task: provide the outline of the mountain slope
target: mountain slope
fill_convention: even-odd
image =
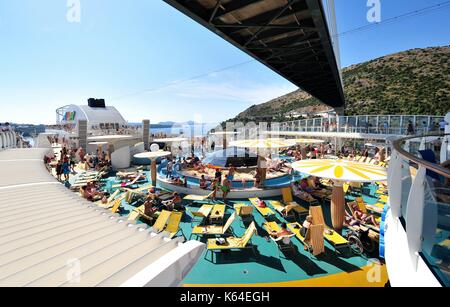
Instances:
[[[450,111],[450,46],[419,49],[414,49],[386,56],[363,63],[351,66],[343,69],[344,90],[346,98],[346,114],[350,115],[367,114],[392,114],[443,115]],[[253,106],[238,115],[236,119],[242,120],[254,117],[271,116],[276,120],[283,120],[288,112],[312,113],[331,109],[300,89],[291,93],[262,104]]]

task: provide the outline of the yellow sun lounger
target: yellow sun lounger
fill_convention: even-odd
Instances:
[[[286,204],[294,204],[293,196],[291,187],[285,187],[287,188],[282,188],[281,190],[283,198],[283,202]],[[318,203],[317,200],[310,196],[311,198],[309,199],[300,195],[296,195],[298,198],[307,203],[310,205],[310,206]],[[301,213],[296,211],[297,213],[302,214],[304,213]]]
[[[128,221],[135,221],[141,216],[144,211],[145,207],[146,206],[142,205],[141,206],[135,209],[129,214]]]
[[[311,225],[308,229],[304,238],[301,234],[301,230],[302,226],[298,223],[292,223],[287,225],[288,229],[295,234],[295,235],[303,245],[305,245],[310,253],[315,256],[325,252],[324,241],[324,225],[320,224],[316,225]]]
[[[228,219],[224,226],[215,225],[201,226],[197,226],[193,228],[191,235],[198,235],[196,236],[203,235],[223,235],[230,229],[232,224],[235,220],[237,216],[237,212],[234,212]]]
[[[271,237],[271,233],[275,232],[277,233],[281,231],[282,230],[280,226],[275,222],[265,222],[263,226],[263,227],[269,235],[272,241],[275,242],[280,250],[283,251],[289,250],[293,252],[294,251],[294,247],[290,239],[296,235],[293,233],[289,235],[285,235],[278,238]]]
[[[237,249],[239,250],[251,248],[255,254],[255,245],[251,244],[251,240],[253,236],[257,231],[256,227],[255,222],[252,222],[247,229],[242,237],[230,237],[224,238],[225,242],[224,244],[218,244],[217,239],[208,239],[207,244],[207,252],[205,256],[205,259],[209,251],[213,252],[220,250],[230,250]]]
[[[183,198],[184,200],[199,201],[204,201],[210,198],[214,193],[214,191],[209,194],[205,196],[195,195],[188,195]]]
[[[294,212],[298,213],[299,215],[303,215],[308,214],[308,210],[303,207],[297,203],[293,201],[287,204],[284,204],[278,201],[269,201],[270,205],[278,212],[283,215],[287,217],[292,215],[295,219],[295,215]]]
[[[210,214],[214,207],[214,205],[204,205],[197,211],[191,211],[192,216],[191,225],[195,222],[203,222]]]
[[[226,207],[225,205],[217,204],[216,206],[215,204],[209,216],[209,218],[211,222],[219,220],[221,220],[224,218]]]
[[[283,202],[286,203],[292,202],[293,201],[293,197],[291,187],[285,187],[287,188],[282,188],[281,190],[283,198]]]
[[[348,207],[352,215],[354,214],[354,211],[352,207],[352,204],[356,203],[358,206],[359,210],[365,214],[371,215],[370,214],[367,209],[366,205],[363,201],[362,203],[357,201],[353,202],[351,202],[347,203],[347,207]],[[365,226],[379,232],[380,230],[379,228],[373,225],[371,225],[363,223],[364,225]],[[376,217],[375,219],[377,223],[380,223],[381,221],[381,217]]]
[[[163,231],[166,226],[167,222],[169,219],[172,213],[172,212],[164,210],[163,210],[156,221],[155,222],[151,229],[153,231],[158,233]]]
[[[325,230],[323,234],[326,240],[332,244],[335,249],[335,250],[342,247],[349,247],[349,243],[348,240],[343,237],[338,233],[326,225],[323,215],[323,211],[321,206],[314,206],[310,207],[310,215],[312,216],[314,225],[323,225]]]
[[[249,200],[261,215],[263,215],[263,217],[267,217],[273,215],[275,215],[275,213],[268,207],[267,206],[263,208],[259,207],[258,204],[259,199],[257,198],[250,198]]]
[[[172,212],[170,215],[167,225],[164,231],[169,233],[169,238],[173,238],[180,230],[180,224],[183,214],[183,212]]]
[[[389,196],[385,195],[381,195],[378,200],[380,202],[387,203],[389,199]]]
[[[111,211],[112,213],[116,213],[121,205],[123,200],[124,200],[127,195],[126,194],[125,192],[124,194],[120,196],[120,197],[113,201]]]
[[[96,202],[95,202],[99,207],[107,209],[112,207],[114,206],[114,202],[113,202],[116,197],[120,192],[121,191],[117,190],[112,194],[111,194],[109,198],[108,198],[106,203],[102,203],[102,201],[100,200]]]

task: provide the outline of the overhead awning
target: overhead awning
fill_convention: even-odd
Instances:
[[[201,24],[276,72],[285,78],[331,107],[343,107],[345,101],[341,79],[322,3],[320,0],[192,0],[188,1],[180,0],[164,0],[169,4]]]

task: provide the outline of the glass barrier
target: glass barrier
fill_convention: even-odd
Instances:
[[[401,215],[400,220],[407,231],[408,241],[419,242],[421,248],[417,251],[429,268],[444,286],[450,286],[450,171],[440,165],[444,161],[440,161],[439,150],[443,139],[442,135],[432,135],[425,137],[410,137],[393,143],[394,152],[400,156],[402,172],[400,182],[395,182],[396,176],[390,176],[390,187],[401,187]],[[423,180],[423,184],[419,182],[415,187],[423,187],[424,198],[419,200],[421,205],[417,207],[417,199],[409,199],[411,188],[415,180]],[[410,229],[417,229],[417,227],[407,227],[409,217],[422,220],[422,227],[419,231],[420,236],[416,234],[411,235]],[[418,175],[419,168],[427,172],[425,176]],[[415,204],[410,211],[407,206],[411,206]],[[424,118],[416,118],[416,122],[421,120]]]
[[[314,118],[285,122],[280,125],[280,131],[287,131],[310,132],[332,132],[355,133],[385,134],[394,135],[422,135],[431,132],[437,132],[439,129],[439,122],[443,117],[420,115],[382,115],[378,116],[370,115],[360,115],[358,116],[345,116],[325,118]]]

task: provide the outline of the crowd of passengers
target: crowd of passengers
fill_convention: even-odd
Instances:
[[[97,149],[95,153],[86,153],[82,147],[77,149],[73,148],[69,149],[64,145],[63,145],[58,155],[54,155],[53,157],[47,156],[44,157],[44,163],[49,169],[54,168],[57,180],[63,182],[67,185],[71,175],[77,175],[76,168],[82,171],[99,171],[107,172],[110,168],[111,164],[109,154],[99,149]],[[57,140],[51,140],[52,143]]]

